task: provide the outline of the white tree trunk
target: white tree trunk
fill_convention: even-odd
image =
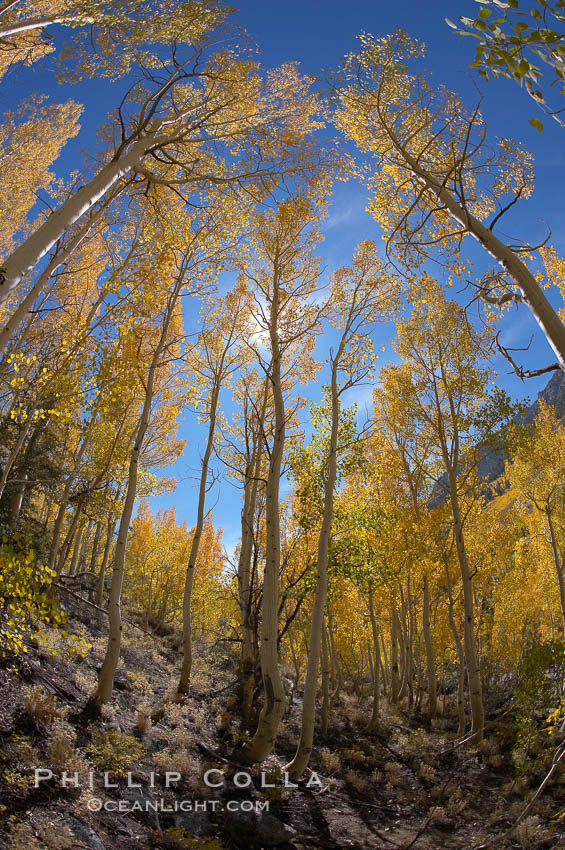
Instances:
[[[242,639],[241,662],[241,709],[243,721],[248,721],[251,715],[255,682],[255,670],[256,658],[254,648],[253,631],[250,619],[252,595],[251,578],[251,564],[253,545],[255,512],[262,456],[262,439],[268,395],[268,384],[265,383],[262,406],[253,440],[253,446],[249,466],[249,476],[244,483],[244,503],[242,512],[241,541],[238,565],[238,596]]]
[[[520,290],[524,302],[529,308],[557,357],[561,368],[565,370],[565,326],[552,306],[534,276],[515,252],[505,244],[487,227],[471,214],[467,208],[462,207],[445,186],[424,169],[400,142],[390,128],[386,126],[386,131],[394,146],[416,178],[429,192],[433,197],[435,206],[439,202],[462,228],[476,239],[486,250],[506,271]]]
[[[193,538],[186,572],[183,602],[183,657],[177,693],[183,695],[187,694],[189,690],[192,665],[192,629],[191,604],[194,575],[204,523],[205,500],[208,483],[208,474],[209,462],[213,446],[215,431],[218,400],[222,375],[220,371],[216,378],[211,394],[210,402],[208,435],[205,451],[202,461],[197,510],[197,520]]]
[[[260,658],[264,693],[264,701],[255,735],[242,754],[249,763],[262,762],[272,751],[278,729],[285,711],[285,694],[278,664],[278,620],[280,559],[281,555],[279,501],[280,480],[286,433],[286,416],[281,379],[281,359],[278,329],[279,294],[278,290],[279,282],[275,280],[271,308],[270,333],[272,358],[270,376],[275,417],[275,426],[266,486],[266,555],[264,572]]]
[[[373,643],[373,698],[372,715],[366,731],[372,732],[378,729],[379,721],[379,703],[380,681],[379,673],[380,671],[380,660],[379,637],[378,629],[374,607],[373,591],[370,587],[368,595],[369,610]]]
[[[10,24],[0,25],[0,39],[8,38],[19,34],[33,31],[57,24],[67,24],[78,23],[86,25],[94,22],[93,18],[79,14],[71,15],[49,15],[25,21],[24,20]]]
[[[161,356],[167,337],[175,306],[182,284],[182,276],[179,274],[166,308],[166,313],[158,342],[151,360],[145,385],[144,402],[135,431],[129,466],[126,494],[117,537],[108,607],[109,629],[108,643],[104,660],[100,671],[97,687],[92,699],[100,706],[108,702],[112,697],[113,682],[120,655],[122,627],[121,608],[121,595],[125,566],[126,551],[129,529],[136,497],[139,459],[150,420],[156,374]]]
[[[124,176],[133,170],[141,161],[149,148],[155,146],[157,129],[137,140],[128,152],[111,161],[84,186],[80,188],[42,223],[4,262],[0,272],[0,306],[5,303],[27,273],[29,273],[73,224],[78,220]]]
[[[550,507],[547,507],[546,514],[551,546],[558,584],[560,599],[562,636],[565,640],[565,579],[563,573],[563,559],[560,558],[557,543]]]
[[[445,569],[448,595],[448,617],[450,626],[455,642],[458,658],[458,689],[457,700],[458,722],[458,737],[463,736],[466,724],[465,707],[465,657],[463,645],[457,629],[454,613],[454,606],[449,568],[446,560],[444,565]]]
[[[78,232],[60,252],[56,254],[41,273],[27,294],[9,317],[0,331],[0,358],[4,353],[9,342],[15,334],[25,317],[32,307],[36,299],[47,285],[51,277],[57,269],[67,261],[82,242],[93,226],[100,218],[105,208],[103,205]]]
[[[482,739],[484,728],[484,711],[479,663],[475,645],[474,622],[474,604],[471,573],[469,568],[454,471],[450,470],[449,474],[450,498],[453,521],[453,530],[462,581],[464,616],[464,646],[472,721],[471,735],[474,742],[478,742]]]
[[[339,420],[339,400],[337,384],[337,359],[332,367],[331,398],[331,426],[325,474],[322,522],[318,539],[316,577],[316,589],[311,621],[308,655],[302,710],[301,733],[295,756],[286,769],[292,777],[296,778],[301,775],[308,765],[311,755],[315,722],[315,702],[318,677],[320,650],[324,627],[324,614],[328,585],[328,564],[329,546],[334,506],[334,495],[337,472],[337,451]]]
[[[429,585],[427,576],[424,576],[423,583],[423,610],[422,621],[426,655],[426,668],[428,688],[428,702],[427,715],[429,721],[433,720],[437,713],[437,690],[435,660],[431,628],[430,615]]]

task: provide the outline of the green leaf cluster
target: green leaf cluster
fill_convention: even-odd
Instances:
[[[65,625],[66,615],[60,608],[57,600],[51,597],[48,591],[56,573],[47,566],[37,562],[35,552],[27,540],[16,536],[10,545],[5,537],[0,550],[0,657],[11,655],[19,656],[26,652],[25,637],[32,629],[37,630],[37,624]]]
[[[518,0],[477,0],[482,6],[476,18],[461,17],[462,29],[447,18],[446,21],[458,34],[477,38],[475,60],[470,66],[477,68],[480,75],[486,79],[502,76],[513,79],[525,87],[531,98],[560,124],[565,127],[565,122],[560,115],[563,109],[563,102],[553,94],[557,104],[550,106],[542,89],[543,63],[551,76],[549,85],[561,96],[565,95],[565,25],[565,0],[536,0],[536,5],[527,11],[521,11]],[[543,123],[537,118],[532,118],[528,122],[539,131],[543,131]]]

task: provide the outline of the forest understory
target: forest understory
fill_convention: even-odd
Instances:
[[[130,624],[123,642],[122,662],[115,679],[115,696],[97,721],[88,718],[88,699],[103,657],[105,638],[70,602],[67,637],[50,627],[44,641],[30,641],[26,659],[4,659],[0,670],[1,708],[0,848],[12,850],[96,850],[146,848],[209,850],[279,847],[283,850],[358,848],[441,850],[448,848],[564,848],[565,828],[552,817],[565,801],[565,770],[558,770],[516,828],[512,826],[535,796],[555,749],[552,741],[541,749],[538,769],[520,773],[510,757],[516,742],[516,710],[511,688],[486,699],[488,738],[478,747],[458,745],[455,693],[439,695],[439,716],[430,727],[421,713],[383,701],[378,731],[368,733],[370,682],[362,693],[343,692],[333,708],[328,733],[317,732],[310,770],[294,788],[282,773],[295,748],[299,730],[301,686],[296,689],[274,752],[259,768],[249,769],[237,761],[237,745],[248,736],[237,717],[237,657],[227,643],[212,645],[199,638],[190,697],[180,701],[175,693],[179,634],[162,639]],[[238,771],[252,777],[253,787],[236,788],[232,779]],[[199,803],[200,811],[174,811],[180,800]],[[109,811],[89,811],[92,799],[116,805]],[[166,771],[182,775],[166,790],[163,777]],[[35,780],[35,769],[51,768],[53,778]],[[210,783],[223,783],[220,788],[207,787],[202,776],[213,768]],[[73,778],[66,788],[60,784],[63,769]],[[292,671],[286,671],[287,692],[292,690]],[[76,649],[78,634],[90,648]],[[114,811],[119,800],[129,811]]]

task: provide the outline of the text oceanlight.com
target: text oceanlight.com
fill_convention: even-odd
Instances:
[[[91,797],[86,804],[88,809],[92,812],[97,812],[103,810],[107,812],[129,813],[142,812],[169,813],[179,812],[213,812],[224,811],[263,812],[269,810],[269,801],[239,800],[229,800],[225,802],[218,800],[188,800],[188,799],[169,801],[163,799],[131,801],[123,799],[117,800],[113,799],[105,800],[98,797]]]

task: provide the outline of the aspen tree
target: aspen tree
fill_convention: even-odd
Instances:
[[[137,493],[138,469],[144,441],[150,424],[152,406],[158,378],[158,372],[164,350],[170,342],[169,334],[176,312],[178,297],[185,281],[186,267],[180,269],[175,279],[173,288],[165,303],[163,320],[154,349],[150,357],[144,389],[142,406],[132,435],[127,484],[116,543],[108,607],[109,631],[106,653],[100,670],[97,687],[93,696],[93,702],[100,706],[111,698],[114,678],[120,653],[122,625],[121,608],[121,596],[125,565],[127,539]]]
[[[412,72],[411,65],[424,53],[423,45],[399,30],[386,37],[361,36],[361,51],[345,59],[344,82],[338,93],[340,101],[336,116],[337,125],[365,152],[372,153],[378,169],[368,182],[372,197],[368,208],[383,227],[389,253],[405,263],[411,274],[432,253],[438,250],[454,277],[462,277],[470,265],[461,254],[465,236],[471,236],[501,269],[488,269],[473,282],[477,295],[489,305],[501,307],[510,303],[527,305],[558,359],[558,368],[565,369],[565,326],[538,281],[539,269],[529,267],[525,253],[535,254],[537,248],[525,241],[513,247],[496,228],[504,214],[520,200],[530,197],[533,187],[531,156],[509,138],[490,145],[485,142],[484,122],[478,108],[467,111],[457,95],[442,87],[433,87],[423,73]]]
[[[241,516],[241,535],[237,565],[238,602],[241,633],[240,683],[241,691],[241,712],[244,722],[248,722],[251,715],[255,685],[255,677],[258,661],[253,623],[254,616],[253,607],[257,600],[257,569],[252,569],[253,553],[257,551],[258,524],[256,520],[259,493],[262,486],[262,473],[265,462],[266,419],[269,401],[269,383],[267,379],[260,380],[256,370],[247,370],[238,381],[235,396],[241,403],[241,423],[240,428],[242,447],[237,448],[232,437],[229,441],[229,449],[222,454],[225,460],[229,454],[232,473],[239,467],[242,473],[243,501]]]
[[[206,307],[205,325],[198,339],[196,361],[191,369],[198,377],[199,389],[203,395],[204,417],[208,424],[207,438],[201,464],[197,509],[197,518],[187,564],[183,603],[183,657],[177,693],[183,695],[188,694],[192,664],[192,637],[191,602],[194,573],[198,560],[199,547],[205,520],[205,500],[208,489],[209,465],[216,435],[216,424],[220,392],[231,375],[240,365],[241,355],[236,349],[240,347],[242,334],[246,324],[245,306],[246,294],[245,287],[241,284],[221,299],[213,299]]]
[[[339,342],[329,358],[330,380],[328,391],[328,432],[323,450],[320,467],[323,490],[320,530],[318,540],[316,566],[316,591],[312,615],[302,714],[301,732],[296,754],[287,767],[288,772],[296,777],[302,774],[310,759],[314,730],[315,701],[318,675],[320,641],[326,640],[326,669],[328,662],[327,639],[324,629],[324,615],[328,586],[328,567],[330,540],[334,508],[334,497],[340,462],[340,454],[347,455],[346,447],[340,444],[340,412],[341,398],[346,391],[366,380],[373,366],[373,350],[368,331],[378,320],[388,318],[395,289],[393,283],[384,273],[373,243],[366,242],[359,245],[352,268],[343,268],[334,274],[330,296],[332,307],[331,321],[340,332]],[[327,694],[324,690],[325,718],[322,725],[327,727]]]
[[[415,309],[410,320],[399,322],[395,347],[407,364],[398,368],[404,384],[402,401],[406,412],[426,433],[445,475],[443,490],[451,510],[452,530],[462,581],[464,616],[464,645],[472,715],[471,738],[475,741],[480,740],[483,734],[484,716],[481,679],[476,644],[472,572],[465,540],[463,500],[467,498],[476,498],[480,490],[475,478],[480,455],[480,447],[507,418],[511,408],[505,395],[501,390],[488,391],[488,383],[493,371],[484,364],[488,353],[488,332],[478,333],[469,325],[461,308],[437,294]]]
[[[507,481],[519,496],[524,506],[533,508],[547,535],[559,596],[561,628],[562,634],[565,639],[565,546],[563,532],[562,509],[565,490],[565,431],[553,408],[541,401],[539,413],[535,421],[533,433],[524,434],[515,438],[515,446],[506,468]]]
[[[255,292],[252,314],[256,332],[249,342],[259,364],[269,382],[273,411],[273,436],[269,451],[269,463],[266,475],[265,548],[260,658],[264,693],[264,703],[254,737],[244,749],[243,756],[250,763],[264,760],[271,751],[285,708],[285,695],[278,664],[279,573],[281,568],[280,486],[289,414],[285,401],[289,388],[297,380],[296,363],[307,374],[312,372],[314,365],[311,355],[316,334],[319,330],[320,308],[310,300],[318,279],[318,261],[310,254],[319,237],[315,222],[324,209],[315,200],[323,201],[323,188],[311,186],[312,195],[304,194],[279,203],[276,209],[258,218],[258,227],[252,243],[255,254],[243,270]]]
[[[319,125],[316,116],[319,107],[317,98],[309,92],[310,82],[300,76],[295,66],[287,65],[273,72],[263,81],[255,64],[234,58],[227,49],[214,55],[212,51],[221,34],[215,27],[223,13],[209,14],[205,4],[197,4],[195,19],[185,26],[184,39],[188,55],[181,61],[175,54],[164,81],[156,71],[151,92],[144,79],[143,96],[135,84],[120,109],[114,132],[116,141],[104,155],[101,167],[64,201],[10,254],[4,258],[0,272],[0,305],[21,288],[21,282],[74,224],[82,219],[110,194],[116,199],[127,189],[133,176],[133,185],[172,187],[187,200],[194,193],[202,203],[203,188],[228,187],[236,197],[256,200],[269,194],[283,176],[308,174],[319,154],[312,152],[308,137]],[[156,62],[160,70],[163,61],[160,56]],[[191,3],[183,5],[190,11]]]

